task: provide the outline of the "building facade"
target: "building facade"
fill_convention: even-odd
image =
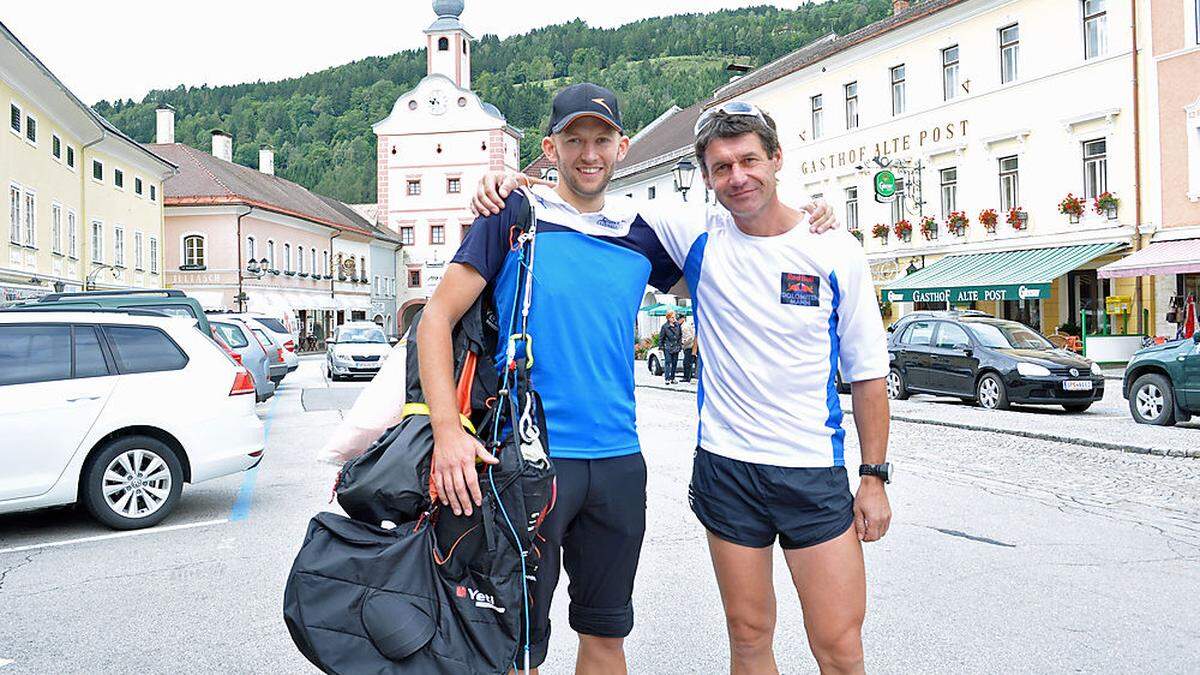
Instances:
[[[174,165],[130,139],[80,101],[7,28],[0,23],[0,100],[8,112],[5,120],[6,132],[0,135],[0,176],[7,190],[6,245],[0,257],[0,305],[40,296],[55,290],[78,291],[87,288],[153,288],[162,286],[164,245],[162,187],[164,179],[173,174]]]
[[[830,36],[750,73],[715,93],[716,103],[735,98],[754,101],[778,120],[784,157],[781,191],[794,202],[823,196],[849,228],[859,230],[871,263],[884,311],[892,320],[915,308],[972,307],[1029,324],[1045,332],[1111,329],[1119,318],[1106,314],[1105,298],[1116,295],[1137,296],[1136,279],[1100,279],[1096,269],[1129,253],[1136,239],[1133,97],[1130,86],[1134,65],[1129,4],[1105,0],[928,0],[918,3],[896,2],[894,15],[846,36]],[[1094,211],[1094,200],[1106,192],[1120,200],[1115,210]],[[1079,218],[1058,211],[1069,195],[1083,200]],[[1145,279],[1140,300],[1153,312],[1153,289]],[[895,194],[877,197],[876,178]],[[989,210],[998,218],[984,226]]]
[[[434,0],[435,22],[426,30],[428,74],[414,89],[398,97],[390,116],[374,125],[377,142],[378,223],[398,236],[405,248],[397,295],[400,317],[399,330],[406,328],[413,315],[428,300],[474,218],[469,209],[469,193],[487,171],[518,171],[521,132],[509,126],[497,108],[484,102],[470,90],[471,53],[473,38],[459,20],[463,7],[462,0]]]
[[[370,249],[376,241],[394,250],[400,245],[397,238],[371,224],[347,204],[311,192],[301,186],[274,175],[274,153],[265,146],[260,152],[259,169],[241,166],[232,162],[232,139],[222,131],[213,131],[211,154],[173,141],[173,110],[160,107],[155,153],[171,159],[178,167],[178,174],[164,184],[166,254],[164,280],[166,288],[180,288],[199,300],[206,309],[257,312],[277,317],[300,336],[301,347],[316,348],[337,325],[352,320],[367,320],[372,308]],[[380,272],[395,271],[384,262]]]

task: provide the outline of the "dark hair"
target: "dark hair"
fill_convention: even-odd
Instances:
[[[703,173],[707,174],[707,166],[705,160],[705,153],[708,146],[715,139],[736,137],[749,133],[756,133],[768,157],[773,157],[780,149],[780,143],[774,120],[766,112],[762,113],[766,124],[755,115],[731,115],[722,111],[716,111],[695,140],[695,153]]]

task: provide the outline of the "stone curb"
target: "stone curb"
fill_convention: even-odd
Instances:
[[[892,413],[891,420],[967,430],[998,433],[1027,438],[1124,452],[1134,454],[1143,454],[1170,457],[1200,459],[1200,449],[1190,450],[1168,449],[1153,447],[1120,444],[1068,436],[990,427],[979,425],[912,417]],[[657,389],[665,391],[695,393],[691,390],[655,385],[635,385],[640,388]],[[843,409],[844,414],[853,415],[853,410],[847,407]]]

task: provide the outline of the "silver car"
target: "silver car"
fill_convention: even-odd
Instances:
[[[372,322],[362,321],[354,321],[338,326],[327,344],[327,364],[326,375],[333,381],[360,376],[373,377],[380,369],[391,352],[391,346],[382,329]]]
[[[241,320],[230,317],[210,318],[209,323],[215,333],[240,359],[243,366],[249,370],[254,380],[257,401],[262,402],[274,395],[275,386],[270,377],[270,365],[269,356],[257,337],[251,333],[250,328]]]

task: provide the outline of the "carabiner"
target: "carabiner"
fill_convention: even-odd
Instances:
[[[516,354],[516,344],[518,340],[524,340],[525,344],[526,369],[531,369],[534,363],[534,359],[532,345],[533,339],[531,335],[527,333],[518,333],[510,335],[506,353],[506,357],[510,366],[515,362]]]

